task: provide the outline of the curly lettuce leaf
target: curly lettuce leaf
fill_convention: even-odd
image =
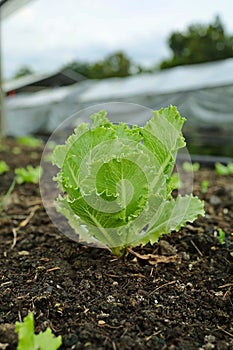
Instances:
[[[33,313],[30,313],[24,318],[23,322],[16,322],[16,331],[18,334],[18,343],[17,350],[57,350],[61,346],[62,342],[61,336],[54,337],[50,328],[47,328],[45,332],[41,332],[38,334],[34,334],[34,318]]]
[[[188,222],[192,222],[197,219],[198,215],[204,215],[204,202],[199,200],[199,198],[187,195],[183,197],[179,195],[176,199],[172,199],[164,202],[160,205],[158,214],[157,212],[153,221],[152,219],[148,228],[146,237],[143,237],[143,241],[140,243],[147,243],[150,241],[151,244],[155,244],[162,235],[169,233],[173,231],[177,231]]]
[[[54,163],[60,170],[55,179],[63,193],[57,200],[57,208],[68,220],[71,226],[78,235],[80,241],[91,243],[99,242],[103,246],[115,251],[122,252],[123,247],[156,242],[161,235],[178,229],[188,221],[193,221],[199,214],[203,215],[203,204],[198,198],[190,196],[178,197],[175,201],[171,195],[174,185],[172,173],[178,149],[186,145],[181,130],[185,119],[180,117],[176,107],[171,106],[154,112],[152,119],[148,121],[144,127],[133,126],[129,127],[126,123],[112,124],[108,119],[104,110],[92,115],[92,125],[82,124],[77,127],[64,145],[57,146],[53,154],[54,158]]]

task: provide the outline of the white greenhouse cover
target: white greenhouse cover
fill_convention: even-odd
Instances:
[[[151,74],[146,74],[123,78],[114,78],[102,80],[92,80],[80,82],[70,86],[44,90],[39,92],[23,94],[7,97],[6,101],[7,121],[7,131],[8,135],[16,136],[42,132],[52,133],[59,124],[74,113],[96,104],[107,102],[130,102],[138,104],[154,109],[158,109],[172,104],[177,106],[182,116],[187,118],[186,128],[217,128],[217,130],[224,130],[232,135],[233,127],[233,58],[222,61],[178,67],[161,71]],[[146,123],[146,116],[133,116],[126,122],[142,124]]]

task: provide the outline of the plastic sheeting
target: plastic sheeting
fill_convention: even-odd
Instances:
[[[83,81],[68,87],[50,89],[35,93],[18,95],[14,97],[8,97],[6,103],[8,135],[16,136],[43,132],[52,133],[59,124],[72,114],[84,108],[100,103],[117,101],[122,102],[130,102],[143,105],[153,109],[158,109],[172,104],[177,106],[182,116],[188,118],[184,130],[190,137],[200,134],[202,138],[209,137],[215,137],[215,143],[219,140],[220,147],[223,142],[233,144],[233,58],[222,61],[174,68],[157,72],[153,74],[147,74],[123,78],[115,78],[96,81]],[[131,124],[136,123],[142,125],[146,122],[146,116],[140,116],[136,116],[126,121]]]

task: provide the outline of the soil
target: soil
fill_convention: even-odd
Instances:
[[[158,244],[136,248],[123,258],[116,258],[107,250],[83,246],[70,240],[60,233],[50,220],[42,206],[39,186],[34,184],[17,185],[5,204],[0,217],[0,349],[12,350],[17,348],[17,336],[14,330],[16,321],[21,321],[31,310],[35,315],[35,332],[43,331],[49,326],[55,335],[61,335],[63,343],[60,349],[118,350],[143,349],[175,350],[216,349],[233,349],[233,235],[233,176],[218,177],[212,169],[202,169],[195,173],[194,186],[194,193],[205,200],[206,216],[198,219],[178,232],[162,238]],[[5,160],[11,168],[10,172],[0,176],[0,198],[6,193],[14,177],[13,168],[29,164],[39,165],[42,148],[33,149],[26,147],[21,147],[22,152],[18,154],[15,141],[7,139],[1,147],[0,159]],[[201,184],[204,179],[210,181],[206,194],[201,193]],[[223,243],[218,240],[219,228],[225,231],[225,239]]]

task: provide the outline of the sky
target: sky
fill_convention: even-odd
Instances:
[[[177,30],[184,31],[188,25],[196,23],[208,24],[214,20],[215,16],[219,15],[228,33],[233,34],[233,0],[197,0],[193,1],[181,0],[120,0],[114,1],[102,0],[33,0],[31,2],[7,18],[2,21],[2,51],[3,75],[5,79],[11,78],[21,66],[28,66],[37,73],[47,73],[57,70],[63,65],[74,60],[94,62],[117,50],[123,50],[134,62],[147,66],[157,64],[163,59],[168,58],[170,54],[167,43],[167,39],[170,33]]]

